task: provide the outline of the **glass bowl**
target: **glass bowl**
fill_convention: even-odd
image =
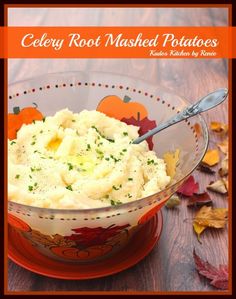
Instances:
[[[79,262],[83,263],[90,262],[109,256],[127,244],[135,233],[162,207],[169,198],[189,176],[202,160],[208,145],[208,134],[207,127],[202,117],[199,115],[175,125],[155,135],[153,139],[154,149],[159,157],[163,157],[164,152],[180,150],[180,156],[175,176],[170,185],[165,190],[142,199],[119,205],[101,208],[85,209],[51,209],[34,207],[8,201],[8,222],[12,229],[16,230],[42,253],[52,258],[67,262]],[[41,111],[44,116],[54,115],[57,111],[67,107],[74,112],[79,112],[84,109],[95,110],[100,101],[108,95],[116,95],[122,99],[126,95],[134,101],[145,106],[150,120],[156,120],[157,124],[163,122],[184,108],[188,103],[182,98],[160,86],[154,86],[138,79],[109,73],[93,72],[89,73],[81,72],[70,72],[49,74],[28,80],[15,83],[9,86],[8,95],[8,113],[12,113],[14,107],[31,107],[37,104],[37,109]]]

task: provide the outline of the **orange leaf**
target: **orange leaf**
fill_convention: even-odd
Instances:
[[[219,133],[227,133],[228,131],[228,125],[218,122],[211,122],[210,127],[212,131]]]
[[[202,161],[204,163],[208,165],[209,166],[213,166],[219,163],[220,159],[219,151],[216,149],[212,149],[214,150],[208,150],[205,155]]]

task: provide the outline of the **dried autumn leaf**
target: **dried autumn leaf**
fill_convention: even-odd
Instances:
[[[228,209],[224,208],[216,208],[214,209],[210,206],[203,206],[197,213],[194,219],[194,223],[195,223],[201,226],[217,228],[224,228],[226,223],[228,219]]]
[[[177,164],[178,166],[180,150],[178,149],[177,148],[175,152],[168,152],[163,155],[163,158],[166,164],[166,169],[167,175],[171,177],[172,179],[175,175],[176,171]]]
[[[194,177],[192,176],[190,176],[181,186],[177,191],[177,193],[185,196],[193,196],[193,194],[198,192],[199,188],[199,184],[195,182]]]
[[[228,192],[228,179],[226,178],[222,178],[223,181]]]
[[[197,238],[200,243],[202,243],[200,240],[200,236],[202,232],[206,229],[206,226],[199,225],[198,223],[193,222],[193,226],[194,230],[197,235]]]
[[[172,195],[166,203],[166,205],[165,203],[166,208],[174,208],[179,205],[181,201],[178,196],[179,195],[175,194],[173,195]]]
[[[209,174],[213,174],[216,172],[209,167],[201,163],[200,163],[197,169],[198,170],[205,173]]]
[[[228,131],[228,125],[218,122],[211,122],[210,127],[212,131],[219,133],[227,133]]]
[[[226,139],[222,142],[217,144],[217,145],[221,151],[225,154],[229,153],[228,152],[228,139]]]
[[[205,155],[202,161],[202,163],[203,163],[209,166],[213,166],[219,163],[220,159],[219,151],[216,149],[212,149],[214,150],[208,150]]]
[[[187,206],[191,206],[195,205],[196,206],[200,206],[206,204],[212,204],[212,201],[208,193],[206,192],[202,192],[204,193],[197,193],[193,194],[193,196],[189,198]]]
[[[211,280],[210,284],[219,289],[226,290],[228,289],[228,269],[227,265],[219,265],[218,269],[212,265],[207,261],[203,261],[196,253],[195,248],[193,251],[193,256],[196,268],[199,274]]]
[[[221,167],[218,171],[219,175],[222,177],[228,175],[228,156],[226,156],[221,162]]]
[[[207,189],[217,193],[223,194],[227,194],[228,190],[228,188],[225,182],[225,180],[221,179],[218,180],[214,182],[211,182],[207,187]]]

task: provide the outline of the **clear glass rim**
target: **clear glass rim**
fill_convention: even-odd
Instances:
[[[8,201],[8,203],[19,208],[28,209],[32,211],[39,212],[44,212],[46,211],[53,214],[60,213],[70,214],[72,213],[76,214],[100,212],[116,211],[122,209],[128,209],[134,206],[138,206],[147,201],[151,198],[160,196],[163,192],[167,192],[177,184],[186,180],[197,167],[203,158],[207,150],[209,143],[209,134],[207,126],[205,121],[203,117],[199,114],[192,118],[198,118],[201,124],[205,138],[204,140],[205,142],[204,148],[200,157],[193,168],[180,180],[170,185],[162,191],[152,194],[146,197],[142,198],[126,203],[114,206],[107,206],[96,208],[82,209],[46,208],[27,205],[19,203],[12,201]],[[112,72],[94,71],[85,72],[83,71],[68,71],[64,72],[57,72],[49,73],[42,75],[30,78],[23,80],[16,81],[8,85],[8,88],[11,88],[18,84],[35,81],[36,80],[44,79],[47,76],[53,77],[59,75],[64,75],[68,76],[82,74],[105,74],[129,79],[133,79],[138,80],[147,84],[154,87],[154,84],[146,80],[145,80],[131,76],[127,76],[117,73]],[[183,97],[176,94],[170,89],[160,85],[155,85],[162,90],[170,94],[173,94],[179,98],[186,106],[192,104]]]

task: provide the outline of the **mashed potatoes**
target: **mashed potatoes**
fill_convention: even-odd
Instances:
[[[57,113],[52,117],[48,117],[43,121],[38,121],[29,125],[23,125],[17,134],[17,140],[9,141],[8,148],[8,194],[9,200],[33,206],[48,208],[64,208],[81,209],[101,207],[129,202],[152,194],[164,189],[170,181],[170,177],[166,173],[166,166],[163,160],[157,158],[155,152],[149,151],[146,141],[138,145],[130,144],[138,135],[138,127],[126,124],[118,120],[108,117],[101,112],[84,110],[78,114],[65,109]]]

